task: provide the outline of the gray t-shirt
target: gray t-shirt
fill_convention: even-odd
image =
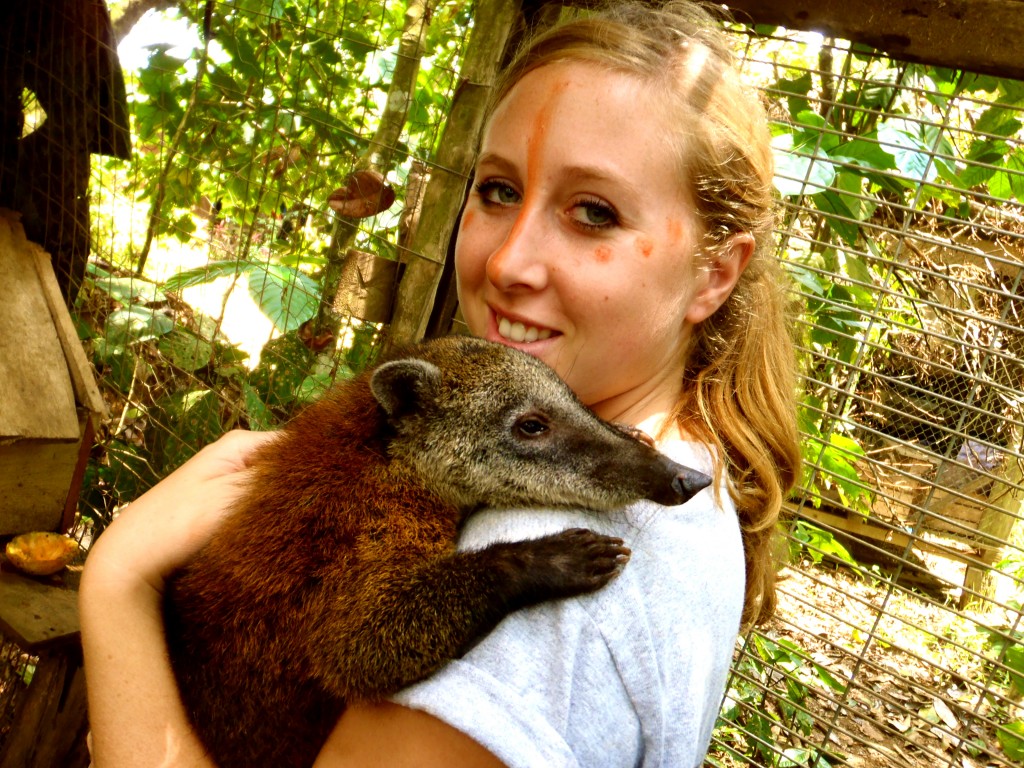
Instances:
[[[735,509],[723,488],[720,507],[710,487],[682,506],[665,508],[646,501],[613,515],[565,511],[484,510],[470,518],[460,538],[460,549],[476,549],[495,541],[532,538],[569,527],[586,527],[623,538],[633,555],[621,575],[595,594],[541,604],[512,614],[466,654],[427,679],[398,693],[393,701],[431,713],[474,738],[511,768],[615,768],[632,766],[678,768],[701,765],[720,706],[742,610],[745,577],[742,543]],[[702,445],[675,441],[659,447],[677,461],[711,473],[711,458]]]

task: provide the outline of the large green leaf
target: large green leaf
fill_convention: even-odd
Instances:
[[[173,329],[174,323],[171,317],[165,314],[143,306],[134,305],[112,312],[107,318],[105,330],[105,338],[108,343],[124,345],[134,341],[140,341],[155,338],[168,333]]]
[[[828,188],[833,182],[835,175],[835,167],[829,160],[828,154],[818,146],[815,136],[797,135],[786,133],[773,138],[772,143],[775,159],[775,169],[774,186],[784,196],[795,196],[803,194],[815,194]]]
[[[921,181],[932,182],[941,174],[948,180],[957,179],[956,170],[952,160],[954,149],[946,138],[941,134],[941,127],[903,119],[892,119],[879,126],[878,137],[883,149],[893,156],[896,166],[904,176],[903,183],[909,186],[916,186]]]
[[[250,263],[238,261],[219,261],[210,263],[204,266],[178,272],[167,279],[164,284],[164,289],[172,291],[179,291],[186,288],[211,282],[223,276],[233,276],[252,267]]]
[[[1001,726],[997,725],[997,738],[1003,750],[1010,759],[1019,761],[1024,759],[1024,721],[1016,720]]]
[[[320,288],[314,280],[298,270],[278,265],[254,265],[248,272],[249,293],[265,315],[271,320],[279,331],[284,332],[294,330],[305,321],[313,317],[318,308]]]
[[[850,164],[851,168],[843,169],[864,174],[861,168],[879,171],[896,170],[896,165],[892,154],[886,151],[879,143],[876,134],[855,138],[843,143],[829,153],[835,160]]]
[[[1019,148],[1006,158],[1004,165],[1004,169],[993,174],[988,185],[989,191],[993,196],[1009,200],[1024,201],[1024,149]]]
[[[95,285],[120,303],[126,305],[134,303],[148,304],[166,301],[166,294],[155,284],[137,277],[117,277],[108,275],[95,278]]]

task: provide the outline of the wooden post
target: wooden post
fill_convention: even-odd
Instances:
[[[1006,546],[1014,537],[1015,526],[1020,531],[1024,526],[1020,523],[1024,515],[1024,474],[1021,460],[1009,454],[1000,480],[995,481],[988,497],[988,503],[979,523],[978,531],[983,537],[979,559],[985,567],[974,565],[968,566],[965,576],[963,597],[961,603],[969,603],[975,600],[996,598],[997,580],[991,566],[1005,556]],[[1024,431],[1018,426],[1013,432],[1011,443],[1019,448],[1024,438]]]
[[[28,690],[20,702],[6,740],[0,747],[0,768],[85,768],[89,763],[86,737],[88,729],[85,685],[80,646],[76,591],[48,584],[15,574],[0,572],[0,632],[25,652],[38,658]]]
[[[520,10],[518,0],[481,0],[476,9],[472,31],[452,106],[432,167],[423,205],[424,210],[406,255],[408,261],[398,290],[394,315],[388,340],[388,345],[399,345],[421,340],[429,321],[435,294],[445,260],[448,246],[465,194],[490,93],[511,28]]]

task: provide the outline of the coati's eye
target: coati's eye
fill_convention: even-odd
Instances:
[[[517,421],[515,427],[520,434],[527,437],[536,437],[548,431],[549,427],[544,421],[536,417],[526,417]]]

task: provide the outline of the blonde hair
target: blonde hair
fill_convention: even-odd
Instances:
[[[586,62],[627,74],[650,87],[680,129],[673,138],[683,182],[688,185],[703,231],[702,254],[729,246],[732,235],[748,232],[756,242],[753,255],[727,302],[696,327],[689,349],[682,394],[673,415],[682,430],[709,445],[722,459],[717,472],[725,472],[742,528],[746,566],[746,589],[743,620],[745,627],[767,620],[775,610],[774,535],[782,502],[799,475],[800,455],[795,410],[795,363],[781,270],[772,250],[776,208],[772,190],[773,162],[765,113],[756,95],[742,84],[718,16],[693,2],[670,2],[658,8],[632,3],[618,3],[543,31],[529,40],[496,82],[492,110],[528,72],[559,62]]]

